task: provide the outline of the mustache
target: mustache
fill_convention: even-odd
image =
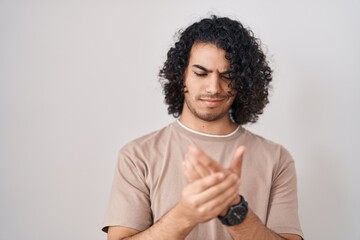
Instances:
[[[212,94],[201,94],[196,97],[197,100],[202,99],[211,99],[222,100],[227,99],[233,96],[234,95],[230,92],[226,93],[228,94],[218,94],[220,93]]]
[[[205,99],[224,99],[232,97],[236,95],[236,91],[229,90],[226,94],[222,94],[218,93],[214,94],[202,94],[198,95],[196,99],[198,100],[202,98]],[[189,92],[186,85],[184,83],[182,90],[183,93],[185,94]]]

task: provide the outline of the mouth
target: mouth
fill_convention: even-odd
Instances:
[[[214,98],[216,99],[212,98],[210,99],[208,98],[200,98],[199,100],[203,103],[208,107],[216,107],[222,104],[225,99],[226,98]]]

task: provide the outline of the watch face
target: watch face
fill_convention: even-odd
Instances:
[[[240,205],[241,206],[236,206],[231,209],[227,219],[229,224],[232,226],[235,225],[240,224],[244,219],[247,212],[247,210],[244,206]]]
[[[219,220],[223,223],[222,224],[229,226],[234,226],[239,224],[243,222],[247,214],[248,210],[248,204],[240,194],[240,196],[241,198],[240,203],[231,207],[230,208],[228,212],[224,217],[218,216]]]

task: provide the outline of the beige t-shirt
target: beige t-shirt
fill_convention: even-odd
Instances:
[[[267,227],[278,233],[293,233],[303,236],[298,217],[296,176],[294,162],[289,153],[281,146],[252,133],[240,127],[231,134],[224,136],[215,136],[198,133],[186,128],[177,121],[162,129],[137,139],[129,143],[120,151],[112,188],[110,200],[103,227],[103,231],[107,231],[108,226],[122,226],[144,231],[157,221],[165,214],[179,201],[181,193],[187,182],[182,170],[182,162],[190,144],[194,144],[201,148],[205,153],[217,161],[225,167],[229,166],[233,155],[238,146],[245,145],[246,149],[243,161],[241,181],[239,192],[248,201],[249,206]],[[209,240],[214,239],[232,239],[226,230],[216,218],[194,228],[186,239],[191,240],[204,239]]]

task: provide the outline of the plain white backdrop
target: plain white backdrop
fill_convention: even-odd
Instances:
[[[0,0],[0,215],[0,240],[25,239],[37,240],[54,239],[105,239],[106,235],[100,231],[109,195],[118,149],[128,141],[164,126],[174,120],[167,113],[157,75],[169,48],[174,42],[175,32],[212,13],[235,18],[251,28],[262,41],[274,71],[274,79],[270,102],[259,122],[247,127],[258,134],[284,145],[295,158],[298,175],[300,217],[306,238],[317,240],[360,240],[360,189],[359,185],[360,101],[360,1],[316,1],[312,0],[294,1],[164,1],[64,1],[56,0],[32,1]]]

